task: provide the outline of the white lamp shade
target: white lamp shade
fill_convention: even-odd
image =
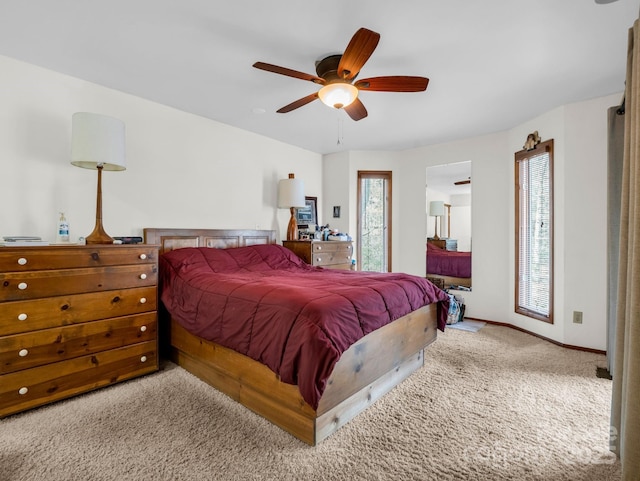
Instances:
[[[358,90],[353,84],[339,82],[326,85],[319,90],[318,95],[320,99],[325,105],[338,109],[343,108],[351,104],[358,97]]]
[[[302,180],[291,177],[294,174],[290,174],[290,178],[286,179],[280,179],[278,187],[278,208],[284,208],[297,207],[295,208],[305,207],[304,184]]]
[[[126,169],[125,148],[125,125],[121,120],[111,117],[99,114],[84,112],[73,113],[72,122],[71,164],[83,168],[94,169],[101,164],[104,171],[117,171]]]
[[[432,216],[444,216],[445,212],[444,206],[444,202],[442,201],[431,201],[429,204],[429,215]]]

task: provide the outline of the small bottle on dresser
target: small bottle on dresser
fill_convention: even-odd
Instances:
[[[69,225],[67,221],[63,212],[60,212],[60,216],[58,224],[58,229],[56,239],[56,243],[69,243]]]

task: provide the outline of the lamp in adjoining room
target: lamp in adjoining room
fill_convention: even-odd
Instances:
[[[289,208],[291,215],[287,230],[287,240],[298,240],[298,235],[297,224],[295,216],[295,208],[305,207],[304,185],[303,181],[295,178],[293,173],[289,173],[288,179],[280,179],[278,187],[278,208]]]
[[[435,233],[432,239],[439,240],[438,231],[438,217],[441,217],[445,215],[444,202],[442,201],[431,201],[429,204],[429,215],[435,217]]]
[[[98,174],[97,183],[96,222],[93,232],[86,239],[86,244],[113,244],[113,239],[104,230],[102,223],[102,171],[118,171],[126,169],[125,152],[125,126],[121,120],[111,117],[99,114],[84,112],[73,113],[72,122],[71,165],[89,169],[96,169]]]

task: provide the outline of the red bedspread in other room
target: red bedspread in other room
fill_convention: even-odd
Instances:
[[[193,334],[235,350],[264,364],[278,374],[283,382],[297,384],[304,399],[315,409],[334,366],[343,352],[365,335],[427,304],[438,302],[438,328],[444,330],[448,308],[448,295],[423,278],[399,273],[372,273],[332,270],[309,266],[287,249],[278,245],[259,245],[232,249],[186,248],[164,253],[160,259],[161,300],[173,318]]]
[[[471,278],[471,252],[448,251],[427,242],[426,255],[427,274],[431,274],[454,277],[467,278]]]

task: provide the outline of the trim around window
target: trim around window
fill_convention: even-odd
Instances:
[[[553,215],[553,139],[538,144],[534,149],[515,152],[515,312],[544,322],[553,323],[553,288],[554,271],[553,267],[554,249],[553,240],[554,236]]]

